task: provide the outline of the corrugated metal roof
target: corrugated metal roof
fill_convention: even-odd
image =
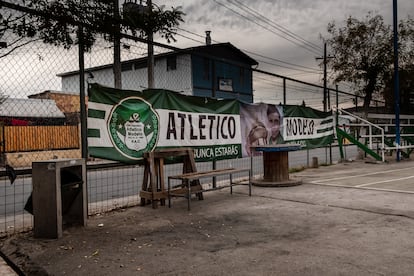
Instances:
[[[54,100],[46,99],[28,99],[12,98],[8,98],[0,104],[0,117],[22,117],[45,118],[65,118],[65,116],[61,110],[57,106]]]

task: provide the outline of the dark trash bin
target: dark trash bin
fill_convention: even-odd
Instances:
[[[37,238],[61,238],[64,226],[78,225],[85,226],[87,217],[86,173],[86,168],[84,159],[65,159],[63,160],[51,160],[35,162],[32,163],[32,181],[33,187],[32,198],[28,200],[25,208],[30,209],[29,201],[32,200],[32,209],[34,217],[34,236]]]

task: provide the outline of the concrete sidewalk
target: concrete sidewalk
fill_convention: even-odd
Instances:
[[[3,258],[0,257],[0,275],[5,276],[14,276],[18,275],[6,262]]]
[[[249,198],[247,185],[235,187],[233,195],[227,190],[205,193],[203,201],[193,199],[191,212],[187,211],[186,199],[178,198],[173,200],[172,209],[162,205],[157,209],[146,207],[135,207],[91,217],[86,228],[66,228],[63,238],[56,240],[35,239],[28,233],[13,237],[4,242],[1,250],[29,275],[192,275],[412,275],[414,268],[414,196],[409,190],[410,175],[414,173],[414,162],[407,161],[388,164],[376,164],[359,161],[311,169],[290,175],[302,179],[303,185],[281,188],[253,187],[253,195]],[[398,192],[385,190],[376,186],[379,181],[383,185],[407,187]],[[354,188],[361,183],[371,185]]]

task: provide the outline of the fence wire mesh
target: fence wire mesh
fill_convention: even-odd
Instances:
[[[258,70],[255,70],[253,75],[254,85],[254,101],[276,104],[297,105],[312,107],[313,109],[324,110],[324,102],[326,99],[326,110],[331,110],[332,107],[338,105],[339,108],[346,108],[353,107],[355,102],[355,97],[350,93],[338,90],[328,89],[324,97],[324,88],[319,85],[315,85],[289,78]],[[358,103],[361,104],[362,100]]]
[[[12,32],[0,32],[0,41],[8,42],[7,47],[0,48],[0,86],[1,160],[3,169],[0,181],[0,236],[31,228],[33,224],[33,216],[23,209],[32,191],[31,165],[35,161],[74,158],[81,158],[80,111],[79,51],[77,47],[66,49],[41,42],[37,39],[19,40]],[[124,166],[105,160],[96,160],[89,157],[87,175],[88,211],[89,215],[138,204],[143,174],[143,166]],[[309,86],[277,77],[255,72],[253,76],[254,86],[254,102],[279,103],[298,105],[302,104],[319,109],[323,107],[323,90]],[[122,81],[122,89],[141,90],[148,88],[147,76],[138,68],[146,68],[147,44],[131,39],[122,38],[121,43]],[[85,70],[85,87],[93,81],[114,88],[114,80],[112,71],[114,44],[101,36],[84,56]],[[177,60],[176,66],[184,68],[171,77],[162,77],[163,68],[169,66],[165,60],[155,60],[155,75],[161,75],[155,84],[156,88],[164,88],[184,93],[190,93],[187,75],[190,71],[190,61],[184,57]],[[330,162],[324,150],[316,150],[315,153],[301,150],[290,157],[291,167],[303,167],[309,165],[309,157],[316,155],[326,162]],[[254,173],[259,175],[263,173],[262,162],[248,158],[220,161],[215,165],[219,169],[233,166],[248,167],[253,166]],[[166,175],[180,173],[183,169],[173,165],[168,165]],[[17,178],[12,182],[5,168],[6,164],[14,168]],[[154,50],[155,54],[162,54],[171,50],[155,45]],[[200,163],[196,165],[200,170],[212,168],[213,163]],[[2,7],[2,14],[19,12]],[[338,149],[334,149],[334,161],[339,159]],[[19,44],[11,44],[12,40]]]

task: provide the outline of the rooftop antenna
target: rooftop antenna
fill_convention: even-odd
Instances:
[[[211,31],[205,31],[206,35],[206,45],[211,45],[211,36],[210,35]]]

